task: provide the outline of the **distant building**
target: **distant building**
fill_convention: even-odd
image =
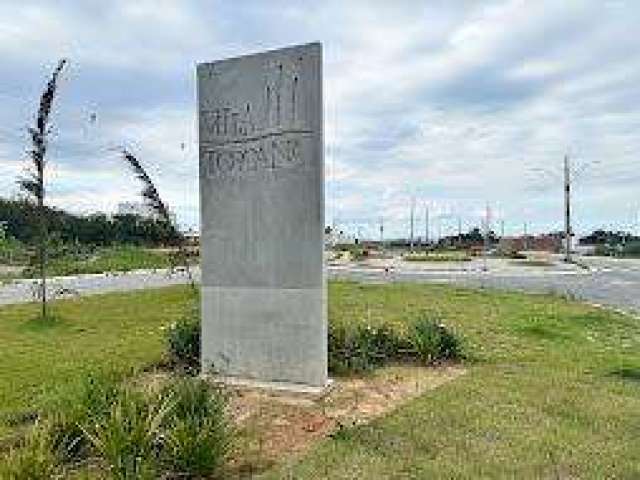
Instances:
[[[338,245],[353,244],[357,243],[356,239],[348,235],[342,230],[336,230],[330,227],[325,227],[325,247],[328,248]]]
[[[189,228],[185,233],[184,231],[184,236],[186,244],[190,246],[198,247],[200,244],[200,234],[199,230]]]
[[[122,215],[134,215],[146,219],[159,220],[159,216],[155,210],[154,210],[146,204],[141,202],[120,202],[117,207],[117,214]],[[172,224],[176,226],[177,218],[174,212],[169,209],[169,216]]]
[[[544,234],[535,236],[531,235],[512,237],[502,237],[499,242],[498,249],[504,253],[511,253],[523,251],[540,251],[556,253],[562,250],[562,234],[553,233],[551,234]]]
[[[573,251],[581,255],[592,255],[596,253],[596,246],[594,245],[579,245],[581,244],[573,246]]]

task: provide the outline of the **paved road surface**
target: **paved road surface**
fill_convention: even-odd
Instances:
[[[415,265],[397,264],[387,273],[382,266],[333,265],[328,268],[329,278],[355,280],[369,282],[430,282],[451,283],[474,287],[479,286],[544,293],[549,292],[569,294],[582,299],[640,313],[640,260],[588,259],[582,260],[589,265],[589,269],[559,267],[547,269],[529,267],[515,268],[499,262],[489,263],[487,271],[482,271],[478,263],[457,267],[434,265],[424,268]],[[55,278],[50,281],[52,292],[59,298],[81,295],[159,287],[185,283],[187,278],[184,272],[172,273],[162,270],[142,270],[123,274],[102,274]],[[0,304],[20,303],[34,300],[35,283],[29,279],[0,286]],[[193,276],[199,280],[199,273],[196,269]]]
[[[138,270],[133,272],[114,274],[100,274],[82,275],[74,277],[57,277],[48,279],[48,295],[58,298],[71,298],[81,295],[133,290],[149,288],[153,288],[186,283],[189,277],[183,272],[170,273],[166,270]],[[33,301],[38,288],[35,280],[18,280],[11,283],[0,286],[0,305]]]
[[[486,272],[479,270],[458,271],[434,270],[417,271],[397,269],[388,274],[383,270],[352,267],[335,269],[330,273],[330,278],[337,278],[376,282],[385,281],[432,282],[453,283],[465,286],[497,288],[511,290],[520,290],[529,292],[567,294],[586,301],[610,306],[624,310],[640,313],[640,261],[631,261],[608,259],[583,259],[590,269],[560,270],[541,270],[525,267],[532,271],[489,268]]]

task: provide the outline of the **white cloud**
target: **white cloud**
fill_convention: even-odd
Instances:
[[[325,53],[327,220],[337,217],[347,224],[366,224],[373,235],[382,214],[390,234],[406,234],[410,199],[415,196],[419,205],[429,202],[436,217],[461,218],[466,226],[478,223],[488,200],[510,229],[520,229],[525,220],[544,230],[561,225],[561,192],[558,184],[530,170],[540,167],[557,171],[567,150],[578,163],[601,162],[590,169],[576,193],[576,219],[584,227],[627,219],[616,206],[633,203],[637,178],[633,168],[640,144],[640,45],[635,39],[640,10],[634,2],[526,2],[517,0],[482,2],[330,2],[303,5],[289,2],[133,2],[87,3],[6,2],[0,6],[0,53],[6,61],[1,67],[0,99],[12,107],[0,112],[0,195],[9,194],[18,154],[24,151],[15,130],[29,122],[38,92],[53,61],[63,54],[73,58],[54,119],[59,136],[52,146],[52,182],[60,186],[51,200],[67,208],[112,208],[119,200],[134,198],[137,190],[108,146],[128,143],[156,177],[163,193],[190,224],[197,221],[197,154],[195,128],[194,62],[299,42],[323,40]],[[87,124],[88,112],[98,113],[96,125]]]

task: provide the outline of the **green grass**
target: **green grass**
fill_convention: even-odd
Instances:
[[[7,265],[24,265],[28,260],[29,256],[27,247],[22,243],[14,239],[7,238],[3,238],[0,231],[0,264]]]
[[[545,260],[529,259],[527,260],[515,260],[510,262],[511,265],[519,266],[532,267],[550,267],[555,264],[551,261]]]
[[[416,262],[453,262],[470,261],[472,258],[463,252],[431,252],[427,253],[423,252],[419,252],[415,253],[409,253],[402,256],[405,261]]]
[[[367,425],[344,429],[339,436],[321,442],[314,450],[285,469],[266,473],[265,478],[629,478],[640,478],[640,324],[635,319],[555,297],[488,291],[475,291],[437,285],[397,284],[389,286],[331,283],[329,313],[331,322],[389,323],[400,329],[406,328],[406,320],[425,310],[434,312],[463,337],[469,360],[467,374]],[[50,326],[31,320],[37,313],[37,305],[0,307],[0,419],[25,417],[40,406],[49,393],[94,369],[115,369],[125,374],[131,367],[142,367],[160,360],[163,349],[163,327],[176,320],[185,309],[190,294],[187,286],[124,294],[113,294],[53,303],[59,321]],[[0,438],[16,428],[6,424],[0,428]]]
[[[95,254],[87,258],[82,258],[68,255],[50,261],[47,268],[49,276],[58,276],[99,273],[112,271],[128,271],[139,269],[168,268],[170,264],[169,254],[162,252],[154,251],[139,247],[129,246],[121,246],[117,247],[106,247],[98,249]],[[31,273],[34,277],[38,275],[37,270]]]
[[[330,316],[333,322],[351,322],[366,318],[381,320],[385,317],[402,325],[405,318],[421,308],[435,310],[465,337],[468,351],[474,359],[466,375],[370,424],[346,430],[339,438],[326,440],[293,467],[269,474],[266,478],[374,478],[640,478],[640,326],[637,320],[553,297],[456,289],[450,287],[429,285],[363,286],[351,284],[334,284],[331,289]]]
[[[38,306],[33,304],[0,307],[0,343],[2,350],[0,357],[0,437],[10,429],[9,425],[39,408],[50,394],[90,372],[108,369],[125,374],[132,368],[140,368],[159,360],[164,349],[162,328],[179,318],[183,313],[190,294],[186,287],[161,290],[150,290],[132,293],[82,297],[77,300],[51,302],[56,321],[48,323],[36,319]]]

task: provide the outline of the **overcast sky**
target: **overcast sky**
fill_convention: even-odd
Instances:
[[[124,144],[135,150],[186,227],[198,223],[195,63],[299,43],[321,41],[324,45],[326,164],[326,220],[350,232],[376,236],[381,216],[388,236],[407,235],[411,198],[415,199],[417,235],[424,231],[424,205],[430,205],[432,237],[457,231],[459,218],[465,230],[479,223],[488,203],[497,231],[502,219],[507,234],[522,232],[526,221],[531,232],[562,228],[562,159],[566,151],[581,174],[576,180],[574,195],[576,228],[581,232],[596,227],[636,229],[640,198],[640,40],[640,3],[633,1],[367,1],[286,2],[272,1],[1,1],[0,5],[0,196],[16,195],[15,178],[27,164],[25,127],[32,122],[41,90],[58,57],[70,58],[54,112],[49,174],[50,204],[77,212],[110,211],[121,201],[137,200],[137,188],[112,147]]]

